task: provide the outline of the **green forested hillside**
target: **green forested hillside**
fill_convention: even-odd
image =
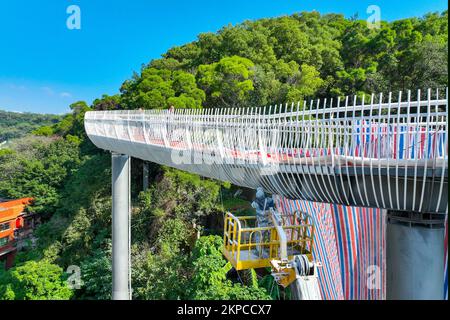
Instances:
[[[178,108],[236,106],[260,106],[273,103],[294,102],[307,97],[331,97],[341,95],[372,93],[443,86],[447,85],[448,31],[447,12],[440,14],[429,14],[422,19],[414,18],[401,20],[390,23],[383,22],[380,29],[368,29],[366,21],[344,19],[341,15],[321,15],[317,12],[296,14],[286,17],[249,21],[239,25],[225,27],[217,33],[200,34],[197,41],[170,49],[161,59],[152,61],[130,80],[126,81],[122,87],[121,107],[130,108],[152,108],[173,105]]]
[[[52,125],[59,121],[61,117],[60,116],[52,115],[25,113],[9,112],[0,110],[0,143],[6,141],[13,139],[22,137],[30,133],[34,130],[42,126]]]
[[[447,12],[429,14],[422,18],[405,19],[389,23],[383,22],[381,29],[369,29],[365,22],[333,14],[325,15],[305,12],[284,17],[245,22],[235,26],[227,26],[216,33],[200,34],[197,41],[168,50],[161,59],[151,61],[130,79],[124,82],[118,95],[100,97],[90,106],[83,102],[71,104],[72,113],[66,116],[57,124],[41,128],[32,135],[18,140],[8,149],[0,150],[0,197],[32,196],[37,199],[33,209],[41,214],[45,222],[37,231],[38,245],[19,255],[18,266],[7,272],[0,272],[0,299],[27,299],[38,298],[109,299],[111,290],[111,243],[110,154],[94,148],[83,131],[83,115],[88,110],[175,108],[191,108],[258,106],[276,103],[297,101],[313,97],[326,97],[447,86],[448,27]],[[220,221],[228,203],[232,203],[233,186],[157,165],[151,167],[152,182],[149,190],[142,192],[142,162],[133,158],[132,213],[132,283],[134,299],[251,299],[280,298],[280,292],[274,289],[272,277],[248,272],[237,275],[228,272],[230,268],[220,253],[221,239]],[[79,290],[66,291],[64,270],[71,265],[79,265],[84,283]],[[56,285],[39,282],[46,273]],[[22,275],[27,273],[35,276],[28,281]]]

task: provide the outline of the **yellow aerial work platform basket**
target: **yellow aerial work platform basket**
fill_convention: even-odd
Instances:
[[[255,268],[271,267],[270,260],[279,259],[283,255],[281,245],[280,236],[276,226],[278,220],[278,226],[284,229],[288,260],[292,260],[294,256],[302,254],[306,255],[312,262],[312,257],[314,230],[314,226],[311,222],[311,217],[305,213],[295,212],[292,214],[278,214],[276,220],[273,211],[267,211],[266,213],[272,225],[265,227],[258,227],[256,216],[236,216],[230,213],[226,213],[224,224],[224,241],[223,254],[236,270],[241,270]]]

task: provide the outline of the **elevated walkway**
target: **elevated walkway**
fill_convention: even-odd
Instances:
[[[309,105],[287,105],[262,108],[184,110],[109,111],[87,112],[85,118],[85,128],[90,139],[100,148],[169,166],[211,178],[230,182],[236,185],[252,188],[262,186],[268,193],[279,194],[292,199],[301,199],[355,206],[370,207],[404,211],[445,213],[447,209],[448,167],[448,95],[443,100],[439,94],[429,91],[427,100],[412,101],[409,97],[406,101],[393,102],[390,96],[388,102],[376,103],[373,95],[369,104],[335,100],[318,101]]]

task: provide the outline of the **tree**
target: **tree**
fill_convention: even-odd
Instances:
[[[193,277],[190,283],[190,298],[195,299],[207,299],[218,300],[222,299],[227,300],[261,300],[270,299],[265,289],[258,286],[247,286],[240,284],[231,282],[226,276],[227,272],[231,269],[231,265],[223,258],[221,251],[223,244],[223,239],[218,236],[206,236],[199,239],[196,244],[192,254]]]
[[[297,21],[291,17],[283,17],[273,21],[270,26],[270,41],[273,45],[274,51],[278,59],[282,59],[285,61],[290,61],[292,60],[296,62],[300,65],[304,63],[309,59],[311,54],[308,36],[305,32],[302,32]]]
[[[290,88],[286,98],[290,102],[296,102],[302,100],[306,97],[312,97],[318,90],[322,86],[324,82],[320,77],[320,73],[312,66],[305,64],[301,65],[301,71],[291,78],[292,87]]]
[[[66,280],[66,276],[61,268],[44,260],[39,261],[27,261],[22,265],[9,270],[0,274],[0,299],[9,300],[68,300],[73,296],[73,292],[68,286]]]
[[[70,138],[70,135],[67,139],[59,138],[52,140],[45,138],[37,137],[17,141],[13,148],[16,152],[5,155],[0,158],[0,195],[9,198],[34,197],[36,200],[34,204],[34,210],[39,213],[53,213],[60,197],[59,191],[66,178],[75,170],[80,162],[79,145],[79,141]]]
[[[403,85],[404,90],[410,88],[421,88],[425,89],[432,88],[441,88],[447,82],[448,76],[448,43],[443,43],[427,36],[424,41],[414,47],[414,53],[412,54],[410,72],[409,76]]]
[[[86,137],[84,126],[84,116],[86,112],[92,110],[84,101],[79,101],[69,105],[72,112],[68,114],[58,123],[54,125],[54,132],[62,136],[71,135],[80,137],[83,141]]]
[[[133,264],[135,267],[132,275],[135,285],[135,299],[186,299],[186,290],[189,280],[189,276],[188,243],[193,234],[193,230],[185,220],[178,218],[170,218],[162,221],[157,237],[153,241],[154,246],[152,251],[148,250],[144,245],[138,245],[133,248]]]
[[[53,128],[50,126],[43,126],[33,131],[32,134],[39,136],[44,136],[48,137],[53,135],[54,133]]]
[[[82,286],[81,293],[76,293],[82,299],[109,300],[111,299],[112,285],[112,274],[111,249],[110,245],[108,249],[97,249],[81,263]]]
[[[198,81],[200,85],[205,91],[210,99],[208,106],[225,107],[234,107],[243,106],[243,104],[249,96],[249,93],[254,89],[252,80],[251,79],[254,73],[253,69],[254,65],[251,60],[236,56],[222,58],[219,62],[207,65],[200,65],[198,69]]]
[[[158,69],[153,67],[149,67],[143,70],[140,77],[137,76],[132,80],[125,82],[122,86],[121,91],[123,95],[123,103],[127,108],[136,109],[140,108],[147,109],[164,109],[173,106],[177,108],[202,108],[202,103],[205,99],[205,93],[197,87],[195,77],[191,74],[184,71],[172,71],[168,69]]]
[[[92,108],[95,110],[100,110],[98,111],[105,110],[117,110],[122,108],[121,103],[121,99],[120,95],[116,95],[110,96],[106,94],[103,94],[101,99],[96,99],[94,100]]]

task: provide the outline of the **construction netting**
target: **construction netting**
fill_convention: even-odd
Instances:
[[[285,212],[293,212],[297,211],[306,212],[311,216],[316,227],[314,238],[315,247],[313,251],[314,260],[322,262],[323,266],[318,269],[319,284],[323,299],[330,300],[342,299],[349,300],[378,300],[385,299],[386,295],[385,231],[386,227],[385,210],[353,207],[299,200],[291,200],[281,197],[277,197],[278,210]]]
[[[300,200],[290,200],[277,195],[276,202],[278,210],[285,213],[291,213],[297,211],[308,213],[312,217],[315,227],[313,256],[316,261],[322,262],[323,266],[318,269],[319,285],[323,299],[330,300],[386,300],[386,210],[371,208],[344,206]],[[446,216],[445,225],[444,250],[444,299],[448,300],[448,216]]]

